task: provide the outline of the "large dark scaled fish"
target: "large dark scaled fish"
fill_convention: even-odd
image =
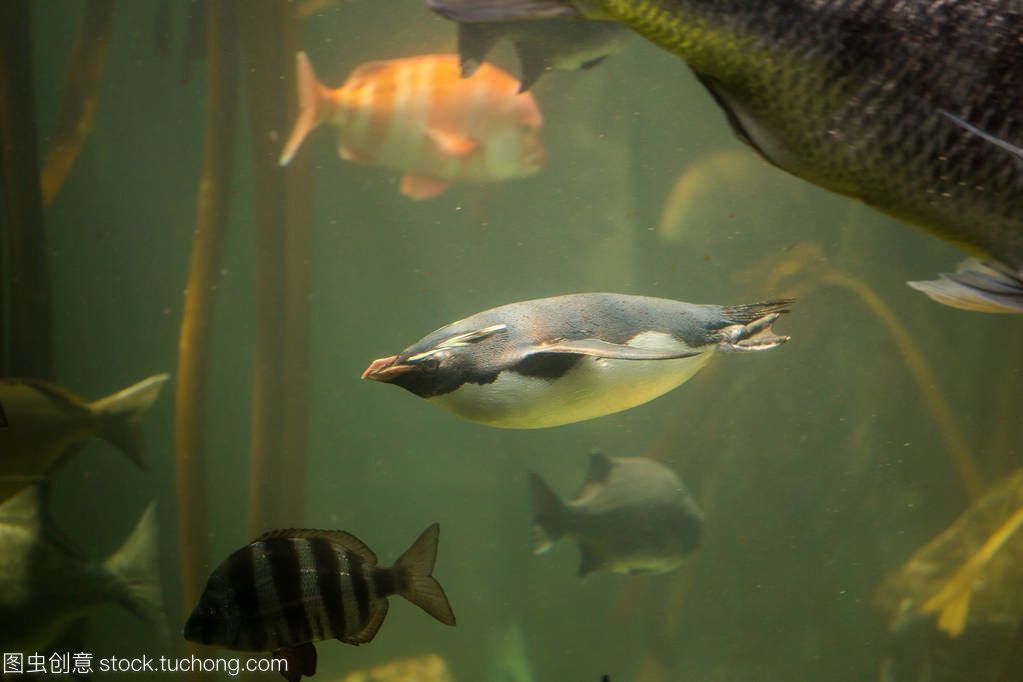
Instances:
[[[981,258],[1001,261],[924,289],[947,304],[976,309],[1023,312],[1023,158],[1010,150],[1023,147],[1023,0],[429,0],[430,8],[459,22],[567,18],[619,21],[684,59],[723,109],[737,134],[774,165],[834,192],[855,197],[880,210],[968,248]],[[983,292],[994,289],[1002,305],[996,306]]]
[[[458,27],[458,49],[463,77],[470,77],[484,61],[490,50],[503,39],[512,43],[520,63],[520,92],[526,91],[545,73],[552,70],[572,70],[592,68],[619,50],[627,35],[627,29],[620,24],[612,22],[578,22],[559,20],[540,20],[536,21],[523,21],[460,23]]]
[[[566,503],[535,473],[529,473],[530,496],[534,518],[534,554],[547,552],[555,541],[565,536],[578,542],[581,555],[579,576],[601,569],[627,574],[669,572],[679,567],[685,556],[697,548],[702,530],[702,514],[675,472],[659,462],[643,457],[611,457],[595,452],[590,459],[589,471],[582,487],[573,499]]]
[[[89,402],[59,386],[37,379],[0,379],[0,503],[26,486],[40,481],[57,466],[61,465],[89,438],[98,437],[117,447],[142,469],[147,468],[142,437],[141,419],[158,397],[170,375],[160,373],[104,398]]]
[[[106,604],[117,604],[152,624],[158,632],[165,632],[165,626],[156,552],[158,537],[154,504],[150,504],[120,548],[102,563],[92,561],[70,544],[51,520],[45,498],[45,486],[29,486],[0,505],[0,651],[42,651],[85,615]]]
[[[333,638],[355,645],[372,641],[388,612],[388,596],[400,594],[446,625],[455,625],[455,618],[441,585],[432,577],[439,535],[438,523],[429,526],[391,568],[378,565],[376,554],[353,535],[342,531],[287,529],[270,531],[229,556],[211,575],[195,609],[184,626],[184,636],[188,641],[245,651],[272,651],[275,657],[288,661],[283,676],[291,682],[316,673],[316,652],[313,642]]]
[[[643,404],[681,385],[703,367],[716,352],[757,351],[778,347],[789,338],[773,334],[772,325],[793,301],[787,300],[736,306],[700,305],[660,298],[604,293],[584,293],[524,301],[493,308],[440,328],[398,354],[373,361],[361,377],[395,384],[466,419],[503,428],[544,428],[595,418]]]

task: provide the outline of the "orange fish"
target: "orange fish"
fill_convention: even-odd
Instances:
[[[300,110],[298,119],[281,156],[280,165],[288,164],[307,135],[325,120],[339,128],[339,155],[353,162],[387,166],[402,171],[401,194],[420,200],[439,196],[452,182],[492,182],[532,175],[541,169],[546,157],[539,133],[543,118],[531,93],[519,93],[519,81],[497,67],[484,63],[471,78],[461,78],[458,55],[432,55],[366,63],[356,68],[342,87],[332,90],[320,83],[305,53],[297,54],[297,75]]]

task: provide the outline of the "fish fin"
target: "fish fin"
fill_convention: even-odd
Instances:
[[[484,61],[487,54],[500,38],[500,32],[490,25],[464,23],[457,26],[457,40],[461,78],[470,78]]]
[[[532,534],[533,554],[541,554],[549,551],[555,541],[565,534],[568,523],[568,510],[561,499],[539,475],[531,471],[528,476],[531,510],[533,515]]]
[[[722,312],[727,325],[715,331],[715,335],[719,350],[727,352],[748,352],[765,350],[777,347],[788,341],[791,337],[776,335],[771,327],[781,314],[787,313],[794,299],[781,299],[781,300],[727,307]]]
[[[526,355],[545,353],[564,353],[591,356],[601,358],[627,360],[667,360],[691,357],[701,354],[700,351],[681,350],[673,351],[664,351],[641,348],[590,338],[568,340],[562,339],[539,345],[526,351]]]
[[[364,627],[358,632],[341,640],[346,643],[356,645],[370,642],[375,637],[385,618],[388,612],[388,601],[385,599],[380,599],[374,605],[370,613],[368,621]]]
[[[434,12],[449,19],[460,21],[496,21],[516,19],[535,19],[579,16],[579,12],[566,0],[426,0],[428,7]]]
[[[78,410],[87,409],[87,404],[83,399],[67,389],[63,387],[41,379],[29,378],[21,378],[13,380],[17,383],[30,387],[56,402],[60,403],[65,407]]]
[[[425,176],[411,175],[406,175],[401,178],[400,193],[412,199],[421,200],[434,198],[444,192],[448,187],[450,183],[444,180]]]
[[[963,129],[1010,153],[1019,158],[1023,158],[1023,148],[981,129],[969,123],[963,119],[947,111],[939,109],[938,112]]]
[[[40,532],[44,524],[45,511],[43,506],[45,497],[44,485],[28,485],[0,504],[0,525],[4,525],[22,528],[34,535]]]
[[[938,303],[965,310],[994,313],[1023,313],[1023,272],[1015,272],[1000,263],[969,258],[958,265],[955,273],[942,273],[937,280],[908,282],[909,286],[923,293]]]
[[[580,562],[577,573],[579,577],[584,577],[589,574],[602,568],[604,564],[603,560],[595,553],[590,545],[580,544]]]
[[[135,527],[120,547],[102,565],[114,579],[118,587],[121,605],[152,625],[162,637],[167,638],[167,627],[158,570],[157,548],[158,542],[158,533],[155,502],[151,502],[140,518]]]
[[[586,482],[602,483],[607,481],[610,474],[615,465],[611,458],[599,451],[591,452]]]
[[[442,587],[432,574],[435,563],[439,536],[439,524],[434,523],[421,533],[414,543],[401,555],[392,568],[399,594],[444,624],[455,626],[455,618],[448,600]]]
[[[364,543],[352,534],[345,531],[336,530],[303,529],[286,528],[267,531],[256,538],[252,542],[260,542],[275,538],[306,538],[310,539],[319,538],[341,546],[355,554],[370,565],[376,565],[378,561],[377,554]]]
[[[579,65],[580,70],[589,70],[594,68],[598,66],[604,62],[609,55],[602,55],[586,61]]]
[[[457,133],[434,128],[427,128],[427,134],[434,143],[439,151],[448,157],[457,158],[461,158],[467,156],[480,147],[478,141],[468,136]]]
[[[149,466],[145,460],[141,426],[141,418],[151,407],[159,395],[164,385],[170,378],[170,374],[160,374],[148,378],[121,391],[91,403],[89,408],[99,421],[99,436],[124,452],[140,469],[147,470]]]
[[[299,103],[299,112],[295,123],[279,159],[279,166],[285,166],[290,162],[309,133],[317,127],[329,114],[329,91],[319,80],[305,52],[299,52],[296,57],[296,71],[297,95]]]
[[[518,92],[523,93],[530,89],[543,74],[551,69],[550,61],[539,50],[529,49],[528,45],[516,42],[515,50],[519,58],[520,66],[520,84]]]
[[[281,675],[289,682],[299,682],[304,675],[310,677],[315,675],[317,666],[317,654],[314,644],[307,642],[296,646],[278,649],[272,652],[273,658],[285,661],[285,669],[281,671]]]

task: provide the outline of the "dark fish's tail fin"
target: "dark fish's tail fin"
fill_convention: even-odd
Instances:
[[[565,534],[567,526],[568,511],[560,498],[536,472],[528,472],[531,504],[533,516],[533,554],[540,554],[549,550],[554,542]]]
[[[324,105],[329,101],[329,91],[319,80],[305,52],[299,52],[296,57],[296,79],[299,104],[299,113],[295,124],[279,159],[279,165],[284,166],[290,162],[308,134],[318,126],[329,114],[328,107]]]
[[[148,411],[159,395],[164,385],[169,380],[169,374],[160,374],[146,379],[119,392],[96,401],[88,406],[99,422],[99,435],[125,453],[142,469],[148,469],[143,453],[144,449],[141,427],[141,418]]]
[[[725,307],[722,315],[726,325],[716,332],[718,348],[723,351],[746,352],[764,350],[774,348],[788,341],[790,337],[777,335],[773,331],[772,326],[781,314],[787,313],[794,299],[781,299],[773,301]]]
[[[955,273],[943,273],[937,280],[908,282],[909,286],[922,292],[939,303],[964,310],[999,313],[1023,313],[1023,272],[1014,272],[1009,268],[998,263],[980,261],[971,257],[959,265]]]
[[[562,17],[576,17],[580,13],[566,0],[427,0],[427,4],[432,11],[449,19],[468,22],[481,21],[499,21],[525,19],[544,19]]]
[[[439,534],[439,524],[435,523],[428,527],[394,564],[393,569],[399,594],[421,608],[440,622],[451,626],[455,625],[455,617],[442,587],[432,574],[436,559]]]
[[[150,503],[133,530],[121,546],[102,565],[114,581],[119,602],[128,610],[150,623],[164,637],[168,636],[158,571],[157,550],[158,534],[155,510],[155,503]]]

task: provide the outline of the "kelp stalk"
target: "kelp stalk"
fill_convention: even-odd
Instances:
[[[233,168],[234,146],[233,132],[237,114],[235,4],[233,0],[207,0],[207,72],[205,125],[202,166],[197,199],[197,213],[179,344],[178,378],[176,396],[176,468],[182,597],[186,614],[196,601],[209,567],[205,465],[204,423],[214,307],[229,209],[229,186]]]
[[[112,26],[114,0],[88,0],[70,56],[68,72],[55,135],[48,151],[41,178],[43,202],[48,206],[61,188],[89,136],[93,132]]]
[[[305,383],[308,312],[307,308],[308,218],[308,193],[299,191],[299,185],[308,182],[307,178],[288,179],[294,169],[287,172],[277,166],[280,134],[288,130],[295,117],[294,61],[297,50],[298,28],[293,8],[286,2],[263,2],[250,5],[242,25],[253,158],[254,214],[256,254],[257,328],[253,390],[249,503],[249,530],[252,535],[273,526],[299,524],[304,499]]]
[[[11,374],[53,379],[55,374],[52,303],[48,239],[44,221],[40,188],[32,52],[31,3],[27,0],[4,0],[0,5],[0,131],[4,217],[9,275],[7,328],[9,339],[7,369]]]

